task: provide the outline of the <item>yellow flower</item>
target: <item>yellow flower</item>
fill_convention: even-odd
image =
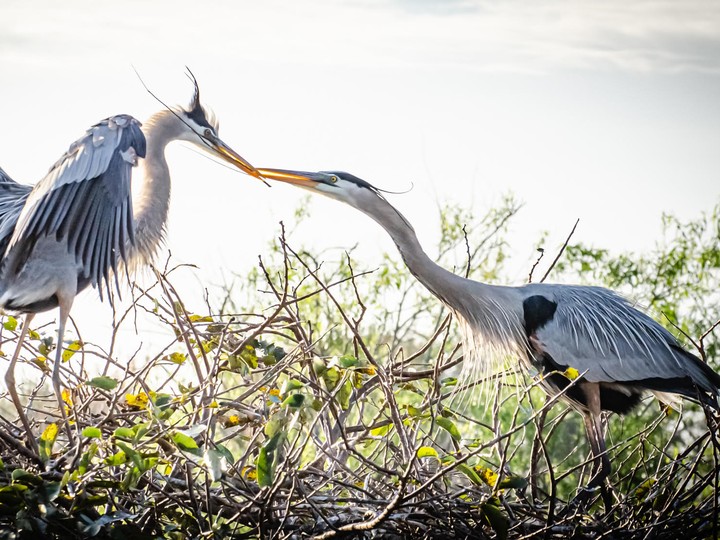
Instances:
[[[224,426],[227,427],[231,427],[236,426],[240,424],[240,417],[237,415],[231,415],[225,419]]]
[[[146,393],[141,391],[137,394],[125,394],[125,397],[127,405],[139,409],[145,409],[149,401],[149,397]]]
[[[573,380],[577,379],[579,377],[579,373],[577,369],[570,367],[568,367],[564,372],[564,374],[568,379]]]
[[[69,406],[73,405],[72,395],[70,390],[68,389],[63,389],[61,393],[62,400]]]
[[[479,475],[482,480],[490,487],[494,487],[498,479],[498,474],[488,468],[476,467],[476,471]]]
[[[241,469],[241,476],[246,479],[249,480],[253,480],[253,481],[257,480],[257,471],[255,467],[250,466],[246,466]]]

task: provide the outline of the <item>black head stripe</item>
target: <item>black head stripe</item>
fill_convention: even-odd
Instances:
[[[325,174],[335,175],[339,178],[357,185],[361,187],[369,189],[377,193],[378,190],[372,184],[349,173],[340,171],[321,171]]]
[[[200,105],[199,101],[192,101],[190,110],[186,111],[189,118],[201,126],[210,128],[214,129],[212,125],[208,121],[204,108]]]
[[[201,104],[199,86],[196,79],[188,67],[187,69],[187,74],[194,86],[194,93],[188,109],[186,112],[189,118],[190,118],[199,125],[207,128],[215,129],[210,123],[207,118],[207,114]]]

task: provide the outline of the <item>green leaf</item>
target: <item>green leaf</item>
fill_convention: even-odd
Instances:
[[[121,449],[132,462],[134,466],[128,473],[135,476],[132,478],[126,478],[130,484],[134,484],[141,473],[148,469],[151,465],[147,464],[151,461],[144,458],[144,455],[132,448],[122,441],[116,441],[116,446]]]
[[[102,438],[102,433],[100,429],[96,427],[87,427],[82,430],[82,436],[88,438]]]
[[[340,378],[340,371],[335,367],[330,367],[323,372],[322,377],[329,391],[333,391],[335,388]]]
[[[338,358],[338,363],[341,367],[346,369],[354,367],[358,365],[358,359],[351,355],[344,355]]]
[[[481,506],[482,513],[486,521],[495,532],[499,540],[506,540],[508,536],[509,520],[501,508],[490,501],[488,501]]]
[[[98,444],[93,441],[89,446],[88,450],[81,456],[80,462],[77,468],[73,471],[73,475],[81,475],[85,474],[93,459],[97,453],[98,449]]]
[[[230,450],[225,446],[221,444],[216,444],[216,451],[222,454],[227,461],[231,464],[235,464],[235,459]]]
[[[418,418],[423,416],[423,410],[408,404],[407,409],[408,415],[415,418]]]
[[[11,478],[13,483],[32,484],[38,485],[42,484],[42,479],[39,477],[29,472],[22,469],[16,469],[12,471]]]
[[[134,440],[135,434],[134,429],[127,427],[119,427],[113,432],[114,437],[119,438],[130,440]]]
[[[3,324],[3,326],[6,330],[13,331],[17,328],[18,322],[16,318],[12,316],[8,316]]]
[[[99,376],[87,381],[85,385],[109,391],[113,390],[118,384],[117,380],[113,378],[105,376]]]
[[[304,402],[305,396],[302,394],[294,394],[289,396],[283,401],[282,406],[293,408],[299,408]]]
[[[462,437],[458,429],[452,421],[448,418],[442,417],[437,417],[436,420],[437,425],[446,430],[451,436],[455,441],[460,441]]]
[[[172,440],[180,450],[193,454],[198,455],[202,455],[199,447],[195,440],[191,437],[183,433],[179,432],[175,432],[172,436]]]
[[[392,423],[387,423],[387,424],[374,428],[370,430],[370,434],[375,437],[380,437],[385,435],[394,427]]]
[[[171,405],[173,399],[171,395],[167,394],[156,394],[152,399],[153,404],[159,409],[163,411],[167,410]]]
[[[502,489],[523,489],[528,486],[528,481],[526,478],[517,476],[510,476],[505,478],[500,482],[498,487]]]
[[[352,382],[350,380],[346,380],[342,385],[342,387],[338,390],[337,394],[337,398],[340,405],[343,410],[347,410],[350,405],[350,399],[352,394],[353,388]]]
[[[417,457],[420,458],[429,457],[433,457],[439,459],[438,453],[434,448],[426,446],[421,446],[417,451]]]
[[[115,454],[106,458],[105,463],[112,466],[119,466],[125,464],[127,461],[127,456],[124,451],[120,451]]]
[[[42,486],[38,494],[40,497],[40,499],[47,503],[54,501],[59,495],[62,487],[60,481],[54,482],[45,482]]]
[[[266,447],[262,447],[259,452],[256,462],[256,466],[258,483],[261,487],[266,487],[272,485],[274,473],[273,460],[273,453],[268,451]]]
[[[286,424],[285,413],[281,413],[283,414],[276,415],[266,423],[264,427],[264,431],[265,435],[269,438],[273,437],[284,428]]]
[[[457,470],[463,474],[470,479],[473,484],[478,485],[484,485],[483,481],[474,469],[464,463],[462,463],[457,466]]]
[[[283,385],[281,390],[281,394],[286,395],[296,390],[303,388],[305,384],[295,379],[288,379]]]
[[[276,465],[277,451],[283,440],[284,436],[283,432],[279,431],[265,443],[259,452],[256,464],[258,483],[262,488],[273,485]]]

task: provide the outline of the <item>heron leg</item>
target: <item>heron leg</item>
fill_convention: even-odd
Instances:
[[[8,369],[5,375],[5,380],[8,391],[15,407],[18,413],[19,418],[25,430],[27,440],[30,447],[37,455],[38,449],[31,427],[19,398],[16,388],[16,384],[14,374],[15,367],[20,355],[23,343],[27,335],[30,324],[34,316],[34,313],[28,313],[25,318],[18,340],[15,351],[10,362]]]
[[[602,424],[602,414],[599,383],[583,383],[581,387],[586,395],[588,411],[584,416],[585,425],[593,456],[592,476],[586,488],[591,489],[600,487],[604,503],[608,512],[612,506],[612,498],[605,481],[611,471],[611,466],[607,451]]]
[[[58,340],[52,374],[52,384],[57,401],[63,420],[69,442],[72,442],[72,434],[67,415],[65,412],[65,404],[62,395],[62,390],[60,384],[60,368],[62,360],[63,346],[63,339],[66,325],[72,304],[73,298],[67,299],[59,296],[59,311]]]

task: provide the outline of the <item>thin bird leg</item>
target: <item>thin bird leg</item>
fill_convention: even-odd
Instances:
[[[31,427],[17,393],[14,372],[17,361],[19,358],[24,340],[34,316],[34,313],[27,313],[17,343],[16,348],[5,376],[5,382],[14,405],[18,413],[19,418],[25,430],[26,436],[30,449],[37,454],[38,448]]]
[[[605,440],[602,425],[600,393],[600,389],[598,383],[585,383],[580,386],[585,394],[587,402],[588,413],[584,415],[586,431],[589,439],[594,459],[593,473],[594,475],[587,487],[595,487],[602,484],[603,480],[609,476],[611,468],[610,462],[607,454]]]
[[[603,471],[604,465],[603,453],[605,452],[604,438],[602,435],[602,431],[598,431],[594,415],[591,412],[583,415],[586,432],[591,447],[591,451],[593,458],[592,473],[592,478],[587,487],[596,487],[601,481],[605,477],[609,474],[609,470],[605,472],[602,478],[598,479],[599,473]]]
[[[72,435],[70,425],[65,410],[65,404],[62,397],[62,392],[60,384],[60,367],[62,359],[63,347],[63,339],[66,325],[69,315],[73,300],[73,296],[69,298],[58,295],[59,305],[58,344],[57,342],[55,361],[53,366],[52,379],[52,384],[63,420],[66,432],[68,436],[68,441],[72,443]]]
[[[581,387],[585,394],[587,402],[588,412],[583,415],[587,434],[590,443],[594,461],[592,472],[593,476],[587,486],[589,490],[599,486],[607,512],[612,508],[612,499],[606,485],[605,480],[611,472],[611,466],[607,451],[602,425],[602,415],[599,383],[583,383]]]

